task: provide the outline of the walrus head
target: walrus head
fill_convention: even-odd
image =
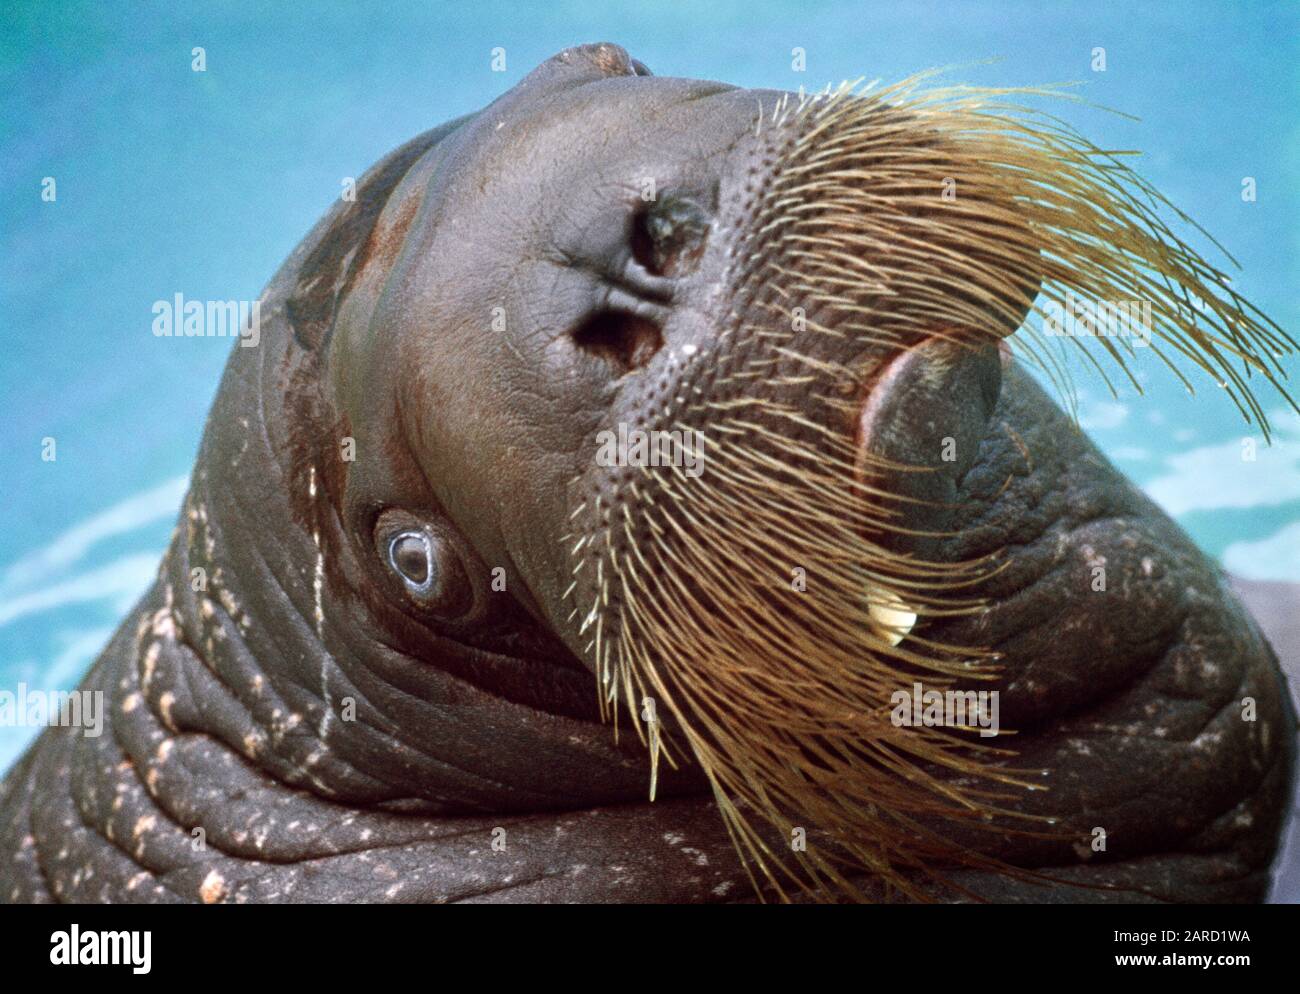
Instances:
[[[1250,418],[1263,419],[1247,376],[1275,383],[1290,342],[1159,220],[1159,197],[1110,155],[998,91],[846,88],[811,97],[653,76],[614,45],[561,52],[484,110],[421,137],[380,163],[298,252],[267,296],[293,338],[261,359],[263,373],[228,372],[262,399],[272,447],[287,451],[294,516],[304,537],[261,553],[320,644],[295,653],[301,622],[246,633],[252,654],[302,658],[279,673],[281,687],[321,684],[314,735],[248,748],[288,753],[281,775],[337,800],[396,805],[418,798],[444,811],[528,810],[711,787],[732,836],[764,885],[852,889],[864,871],[915,894],[908,872],[990,859],[951,841],[944,826],[1017,823],[1025,833],[1053,832],[1051,804],[1021,817],[1019,797],[1042,780],[965,727],[915,727],[890,721],[893,695],[919,681],[939,688],[997,678],[999,661],[967,619],[988,607],[987,584],[1008,565],[1000,547],[967,556],[958,490],[988,435],[1012,349],[1051,370],[1051,350],[1022,325],[1076,299],[1149,302],[1149,339],[1069,338],[1121,373],[1135,348],[1184,356],[1209,371]],[[621,716],[649,747],[582,730]],[[365,721],[332,721],[335,697],[346,692],[364,701]],[[282,400],[258,395],[253,382],[269,368],[285,383]],[[794,853],[776,841],[803,827],[820,841]],[[203,558],[202,528],[188,559]]]

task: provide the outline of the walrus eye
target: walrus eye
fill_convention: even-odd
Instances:
[[[375,544],[381,561],[400,581],[408,598],[424,611],[444,620],[460,619],[475,607],[475,595],[461,555],[457,552],[456,543],[436,526],[429,526],[413,515],[395,509],[384,513],[376,525]]]
[[[666,195],[635,217],[632,235],[632,250],[634,258],[650,273],[663,276],[678,276],[687,274],[694,269],[702,252],[710,223],[708,213],[693,200],[683,197]]]
[[[390,541],[388,551],[389,563],[408,586],[420,592],[427,590],[436,579],[432,545],[427,535],[416,531],[407,531],[394,536]]]

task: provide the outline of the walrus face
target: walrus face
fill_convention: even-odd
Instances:
[[[1003,105],[998,94],[839,91],[814,98],[650,76],[618,50],[605,46],[558,56],[436,146],[406,175],[378,222],[377,253],[340,307],[333,390],[361,453],[347,480],[344,515],[411,614],[454,626],[480,619],[501,591],[519,603],[592,673],[604,709],[626,703],[655,760],[692,754],[710,779],[735,838],[771,873],[762,827],[817,826],[843,855],[806,857],[804,871],[838,880],[851,868],[885,874],[945,848],[916,819],[988,811],[989,789],[1032,782],[990,765],[992,751],[950,729],[899,728],[888,720],[890,694],[918,677],[940,685],[993,674],[982,646],[928,639],[931,620],[981,609],[977,587],[999,564],[940,557],[958,484],[988,428],[1009,340],[1027,315],[1073,296],[1152,301],[1152,343],[1085,341],[1121,366],[1133,347],[1173,347],[1220,376],[1243,409],[1259,414],[1237,361],[1272,379],[1274,337],[1146,206],[1147,187],[1082,139]],[[934,771],[962,774],[970,786],[958,788]],[[387,442],[396,421],[405,444]]]
[[[387,214],[421,211],[374,303],[355,292],[346,308],[366,308],[335,347],[368,351],[368,364],[399,380],[399,413],[440,503],[485,561],[506,567],[510,582],[551,626],[564,632],[572,565],[537,522],[569,519],[585,496],[607,503],[640,473],[600,464],[598,436],[605,430],[673,430],[689,395],[714,408],[693,429],[721,439],[721,408],[759,397],[774,409],[758,416],[791,440],[843,443],[859,463],[884,442],[890,391],[947,403],[953,431],[961,434],[959,394],[991,401],[998,374],[996,352],[980,346],[1015,331],[1037,287],[1031,252],[1011,245],[998,260],[971,247],[967,263],[988,277],[925,307],[942,310],[942,320],[909,308],[910,294],[886,310],[881,300],[900,297],[902,279],[930,284],[932,265],[905,270],[907,252],[873,260],[857,274],[808,264],[807,241],[843,222],[829,215],[802,221],[799,207],[772,232],[772,180],[806,125],[774,124],[771,119],[795,117],[790,95],[637,74],[590,77],[575,65],[569,78],[527,81],[445,144],[404,185]],[[908,115],[865,103],[860,111],[883,140],[901,129]],[[913,155],[932,163],[934,136],[915,126]],[[935,215],[941,202],[927,203],[917,178],[916,221]],[[775,409],[807,416],[817,427],[795,425]],[[1004,217],[981,220],[992,228],[1016,224],[1004,205]],[[907,365],[900,358],[915,349],[926,352],[928,361]],[[377,356],[369,338],[378,327],[388,332]],[[365,419],[364,392],[358,390],[353,422]],[[830,397],[810,400],[813,381]],[[690,461],[697,451],[683,446],[675,455]]]

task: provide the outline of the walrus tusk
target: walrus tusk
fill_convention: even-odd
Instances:
[[[918,616],[898,595],[882,587],[868,585],[868,612],[873,622],[878,626],[881,634],[891,646],[896,646],[909,635],[916,623]]]

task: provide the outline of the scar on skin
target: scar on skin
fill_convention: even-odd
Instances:
[[[1034,465],[1030,451],[1018,433],[1008,424],[1005,421],[1000,423],[1024,459],[1029,473],[1033,473]]]

